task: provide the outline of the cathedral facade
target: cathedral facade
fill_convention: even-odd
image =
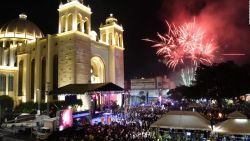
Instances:
[[[13,20],[3,26],[0,30],[0,95],[8,95],[14,98],[16,104],[23,102],[33,101],[34,102],[40,101],[47,102],[53,101],[53,96],[47,96],[48,92],[54,89],[70,84],[98,83],[111,82],[120,86],[123,87],[124,83],[124,62],[123,53],[124,49],[123,40],[123,27],[119,25],[117,20],[112,14],[106,19],[105,24],[101,25],[99,29],[99,37],[96,32],[91,29],[91,16],[92,12],[90,8],[77,0],[71,0],[66,3],[60,5],[58,9],[59,13],[59,18],[58,33],[56,34],[44,36],[40,29],[33,23],[27,20],[27,15],[23,14],[19,14],[19,19]],[[64,100],[64,96],[60,96],[57,100]]]

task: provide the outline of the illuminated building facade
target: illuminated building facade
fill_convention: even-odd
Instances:
[[[130,97],[130,105],[135,105],[143,103],[155,103],[160,100],[159,99],[159,98],[168,97],[167,92],[171,89],[177,88],[176,87],[175,83],[165,76],[156,76],[158,77],[150,78],[132,79],[131,78]]]
[[[99,29],[101,35],[98,37],[96,32],[91,29],[91,9],[77,0],[70,0],[64,4],[61,3],[58,9],[59,15],[58,34],[44,36],[38,27],[27,19],[26,14],[20,14],[18,19],[12,21],[6,24],[1,28],[0,35],[0,51],[1,55],[0,60],[0,95],[8,95],[14,98],[16,104],[23,102],[32,101],[36,102],[40,100],[44,102],[51,101],[53,100],[53,96],[47,96],[48,91],[70,84],[96,83],[111,82],[120,86],[123,87],[124,83],[124,66],[123,53],[124,49],[123,42],[123,27],[119,25],[117,19],[112,14],[106,19],[105,24],[101,25]],[[57,100],[64,100],[64,96],[60,96]]]

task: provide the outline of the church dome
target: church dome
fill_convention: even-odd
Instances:
[[[109,14],[111,15],[106,19],[105,23],[106,21],[106,25],[107,24],[117,23],[118,20],[114,17],[113,18],[113,14]]]
[[[43,36],[43,34],[39,28],[35,24],[28,20],[27,19],[27,15],[25,14],[20,14],[19,17],[19,19],[15,19],[9,22],[3,26],[1,27],[0,32],[0,38],[19,38],[24,39],[33,40],[37,38],[42,38]]]

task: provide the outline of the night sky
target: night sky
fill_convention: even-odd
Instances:
[[[124,33],[125,57],[125,79],[128,79],[136,77],[146,77],[171,73],[173,71],[170,70],[164,65],[159,62],[159,58],[155,54],[156,50],[150,47],[149,43],[141,40],[145,38],[156,38],[156,32],[163,33],[168,30],[165,25],[165,19],[170,21],[174,19],[175,15],[179,11],[189,13],[189,15],[196,16],[202,15],[201,11],[206,11],[207,5],[217,3],[215,0],[207,1],[209,0],[189,0],[188,4],[186,0],[113,0],[85,0],[85,4],[90,6],[92,11],[92,29],[99,33],[99,29],[100,24],[105,22],[105,20],[112,12],[117,19],[120,25],[121,23],[125,31]],[[58,13],[57,9],[60,2],[59,0],[9,0],[5,1],[1,1],[0,16],[0,26],[7,22],[18,17],[19,13],[25,12],[28,16],[28,20],[32,21],[41,29],[44,34],[52,34],[57,33],[58,23]],[[236,8],[235,11],[236,15],[239,15],[243,18],[238,20],[237,24],[245,31],[247,30],[246,35],[241,42],[245,42],[250,40],[248,21],[248,0],[239,0],[239,1],[244,2],[245,7],[242,7],[239,13]],[[249,44],[244,47],[244,50],[249,50]],[[222,44],[227,47],[231,44]],[[228,0],[230,1],[239,2],[236,0]],[[175,7],[183,8],[181,10]],[[179,3],[175,2],[179,1]]]

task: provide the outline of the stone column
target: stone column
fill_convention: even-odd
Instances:
[[[46,92],[45,101],[50,102],[52,100],[52,96],[48,96],[48,93],[51,89],[53,84],[52,82],[53,74],[52,76],[53,72],[53,58],[52,49],[51,42],[52,44],[51,35],[48,34],[47,45],[47,54],[46,69],[46,89],[45,87],[46,91],[45,89]]]
[[[77,31],[77,11],[75,9],[74,12],[72,16],[72,29],[73,31]]]
[[[65,31],[63,32],[67,32],[68,30],[68,15],[65,15],[65,21],[66,19],[65,24]]]
[[[22,56],[23,64],[23,88],[22,87],[23,93],[23,102],[27,102],[30,101],[30,95],[31,97],[30,92],[30,54],[26,54]]]
[[[35,64],[35,75],[36,73],[34,80],[35,78],[35,86],[34,84],[36,92],[38,90],[40,91],[41,89],[40,84],[40,80],[41,76],[40,78],[41,72],[40,74],[41,70],[41,62],[40,64],[41,60],[41,48],[42,48],[39,44],[39,39],[37,39],[36,42],[36,49]],[[37,92],[34,98],[34,102],[39,101],[41,99],[40,92]]]
[[[15,53],[16,47],[12,47],[14,48],[10,48],[10,61],[9,59],[10,63],[9,61],[9,66],[14,66],[16,60],[15,59]]]
[[[116,76],[115,71],[115,53],[114,55],[115,51],[115,47],[113,46],[109,46],[109,74],[110,78],[109,76],[109,81],[115,84],[116,84],[116,83],[115,74]]]
[[[8,84],[9,80],[9,74],[7,74],[6,77],[6,95],[8,95],[8,90],[9,92],[8,88],[9,82]]]

